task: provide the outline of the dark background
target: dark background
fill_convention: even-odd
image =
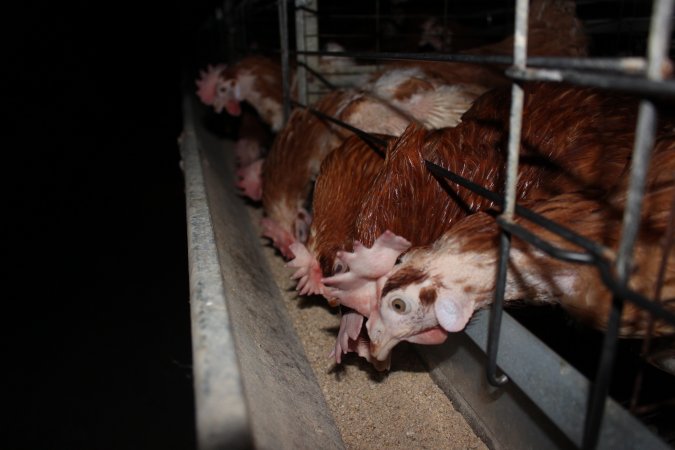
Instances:
[[[168,2],[33,2],[3,7],[2,24],[3,109],[7,114],[2,150],[3,213],[2,252],[4,262],[3,333],[4,412],[10,417],[4,420],[0,449],[189,449],[195,447],[184,191],[176,139],[182,130],[181,91],[192,91],[197,68],[220,60],[217,39],[213,39],[213,10],[223,2],[175,0]],[[250,14],[269,34],[235,32],[236,41],[246,36],[240,55],[255,42],[261,47],[277,42],[273,8]],[[578,9],[580,16],[593,18],[596,13],[637,15],[638,2],[620,2],[621,9],[592,5]],[[598,34],[593,42],[603,55],[621,54],[616,48],[631,36],[623,30],[620,35]],[[472,2],[450,2],[456,6]]]
[[[5,93],[2,106],[10,115],[3,152],[4,222],[2,245],[5,267],[4,321],[3,372],[7,375],[2,403],[5,417],[0,447],[7,449],[122,449],[187,449],[195,447],[191,370],[189,302],[184,195],[176,140],[181,130],[181,67],[191,67],[195,32],[212,6],[207,2],[174,1],[151,4],[143,2],[38,2],[3,8]]]

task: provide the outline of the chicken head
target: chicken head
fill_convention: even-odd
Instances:
[[[203,103],[213,107],[218,114],[225,108],[230,115],[239,116],[241,113],[240,100],[241,102],[241,94],[236,78],[229,78],[224,75],[227,68],[225,64],[219,64],[215,66],[209,65],[206,70],[200,71],[200,77],[196,82],[198,89],[197,94]]]
[[[327,295],[337,298],[340,303],[355,310],[364,316],[368,317],[384,280],[384,276],[393,268],[398,257],[410,247],[410,242],[403,238],[387,230],[376,240],[371,248],[367,248],[359,242],[355,242],[353,252],[338,251],[337,256],[338,264],[344,264],[341,272],[322,279]]]

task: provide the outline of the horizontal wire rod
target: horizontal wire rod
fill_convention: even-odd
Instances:
[[[663,320],[675,324],[675,315],[661,306],[638,294],[617,282],[614,278],[609,260],[614,258],[615,252],[595,242],[588,239],[569,229],[533,212],[532,210],[516,204],[515,209],[516,214],[549,231],[553,232],[569,242],[587,251],[591,256],[583,256],[579,253],[560,250],[557,252],[567,258],[561,258],[586,264],[592,260],[599,269],[604,283],[616,294],[632,302]],[[492,201],[500,207],[504,206],[504,196],[487,189],[430,161],[425,160],[426,168],[437,176],[443,177]],[[318,117],[327,120],[352,132],[358,136],[380,155],[384,156],[387,142],[380,138],[313,108],[292,100],[293,106],[305,109]],[[503,220],[497,220],[500,225],[527,242],[534,245],[538,242],[546,242],[541,248],[556,248],[545,241],[539,239],[528,240],[527,231],[521,232],[518,225]]]
[[[510,68],[506,70],[506,75],[517,80],[530,81],[542,81],[565,82],[576,85],[587,86],[642,95],[672,99],[675,98],[675,81],[658,81],[624,75],[587,73],[571,70],[558,70],[528,69],[522,70]]]
[[[386,141],[365,131],[351,125],[345,122],[324,113],[311,107],[292,100],[291,103],[294,106],[305,109],[318,117],[329,121],[352,132],[362,139],[367,144],[377,153],[384,158],[385,153],[384,149],[387,145]]]
[[[404,14],[355,14],[326,11],[321,12],[315,9],[304,6],[300,6],[295,8],[319,16],[329,17],[332,19],[362,19],[391,18],[399,18]],[[482,18],[488,15],[506,15],[513,14],[513,8],[497,8],[499,9],[483,10],[479,12],[471,13],[456,13],[452,14],[452,18],[456,19],[471,18]],[[429,17],[429,15],[422,14],[406,13],[405,18],[420,18],[425,19]]]
[[[527,208],[516,204],[515,209],[516,214],[547,230],[556,234],[573,244],[589,252],[591,256],[585,257],[578,254],[569,254],[571,259],[577,258],[583,263],[589,262],[591,257],[599,268],[606,285],[614,292],[664,320],[675,325],[675,314],[617,282],[612,274],[610,260],[614,252],[580,235],[575,232],[544,217]],[[499,205],[503,205],[504,199],[501,195],[491,191],[431,162],[426,161],[426,165],[432,173],[448,179],[494,202]],[[522,227],[503,219],[498,219],[499,224],[530,244],[535,244],[540,241],[545,242],[548,248],[555,248],[548,242],[541,240],[530,240],[527,230],[521,231]]]
[[[640,215],[647,172],[653,148],[657,117],[656,105],[650,100],[642,99],[639,107],[626,203],[624,211],[621,235],[614,267],[618,284],[617,290],[626,289],[630,276],[634,246],[640,226]],[[601,355],[588,405],[582,445],[583,449],[591,449],[596,447],[612,376],[620,324],[624,306],[625,293],[617,292],[608,315]],[[655,0],[653,4],[647,52],[648,57],[647,78],[658,83],[663,80],[663,64],[668,53],[669,41],[671,33],[671,19],[673,12],[673,0]]]
[[[554,258],[581,263],[590,263],[595,265],[598,269],[602,279],[606,286],[615,294],[633,303],[651,313],[652,315],[675,325],[675,314],[664,308],[659,304],[650,300],[626,287],[625,284],[618,282],[612,272],[611,263],[598,255],[588,254],[584,257],[582,253],[572,252],[556,247],[525,229],[511,222],[498,218],[499,225],[526,242],[540,248]]]
[[[297,63],[298,65],[303,67],[320,81],[328,88],[331,90],[335,90],[336,86],[328,80],[321,74],[315,70],[306,63],[304,62],[298,61]]]
[[[469,63],[511,65],[513,61],[513,57],[509,55],[483,55],[461,54],[418,53],[400,52],[335,52],[313,51],[297,51],[296,54],[354,58],[361,59],[386,60],[404,60]],[[528,57],[526,62],[527,66],[554,68],[564,68],[590,70],[625,72],[632,74],[642,74],[646,69],[646,62],[644,58],[640,57],[614,58],[584,58],[562,57]]]

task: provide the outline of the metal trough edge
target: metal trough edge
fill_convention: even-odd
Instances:
[[[310,448],[335,449],[344,448],[339,431],[327,406],[321,390],[285,309],[280,293],[261,251],[259,239],[253,232],[249,217],[241,198],[235,195],[230,152],[226,152],[220,143],[202,129],[194,119],[196,109],[191,96],[186,95],[183,102],[184,130],[181,141],[182,163],[185,171],[190,275],[190,296],[192,320],[194,380],[198,447],[202,449],[237,448],[285,449]]]
[[[512,381],[502,388],[494,388],[488,384],[485,372],[489,311],[479,311],[467,330],[452,337],[443,345],[432,347],[417,346],[418,352],[431,368],[432,377],[451,399],[477,433],[493,448],[580,448],[590,381],[505,312],[502,321],[498,365]],[[612,399],[608,399],[597,449],[669,449],[670,447]]]

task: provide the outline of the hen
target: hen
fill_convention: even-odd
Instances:
[[[234,149],[238,165],[237,178],[237,186],[244,195],[256,201],[261,199],[261,182],[262,154],[269,141],[268,130],[259,123],[260,119],[275,132],[282,127],[282,85],[280,64],[271,59],[260,56],[249,56],[230,67],[223,64],[208,67],[206,71],[202,71],[196,83],[198,87],[197,94],[203,103],[213,107],[218,114],[224,109],[232,116],[242,116],[238,138]],[[257,115],[242,108],[241,102],[246,102],[256,111]]]
[[[202,71],[200,79],[196,81],[198,89],[197,94],[203,103],[213,107],[218,113],[225,109],[230,115],[239,116],[242,110],[240,103],[247,102],[255,109],[263,121],[271,127],[273,131],[278,132],[283,125],[282,102],[283,91],[282,86],[281,68],[278,62],[266,57],[254,55],[246,57],[232,66],[227,66],[223,64],[208,67],[206,71]]]
[[[351,235],[358,210],[358,206],[362,203],[376,175],[384,164],[384,158],[359,136],[350,136],[325,158],[316,179],[313,196],[313,217],[306,246],[299,242],[293,243],[290,248],[296,257],[286,265],[299,269],[292,278],[298,279],[297,289],[301,295],[323,294],[323,286],[320,281],[323,276],[342,271],[341,267],[335,265],[334,256],[344,243],[345,237]],[[385,143],[395,138],[388,136],[381,135],[376,136]]]
[[[576,6],[574,0],[531,0],[529,7],[527,52],[529,56],[545,56],[572,57],[587,56],[588,50],[588,39],[581,22],[576,16]],[[512,55],[514,47],[514,37],[510,36],[498,42],[478,47],[464,51],[463,53],[470,54],[497,55]]]
[[[434,129],[455,126],[460,120],[462,114],[468,110],[477,97],[499,83],[481,82],[456,76],[455,70],[461,66],[449,66],[442,76],[432,70],[426,70],[424,66],[417,66],[407,67],[393,67],[378,73],[365,85],[365,89],[374,96],[390,104],[427,128]],[[479,66],[471,66],[474,77],[481,70]]]
[[[291,115],[288,123],[277,137],[264,164],[262,201],[266,216],[262,222],[263,234],[270,239],[286,258],[292,257],[289,247],[295,241],[304,243],[308,236],[311,217],[307,207],[313,181],[323,160],[329,152],[338,147],[343,140],[352,133],[321,119],[308,110],[296,109]],[[368,132],[395,135],[401,134],[408,123],[408,119],[384,103],[358,91],[350,90],[338,90],[330,93],[323,97],[314,105],[314,109]]]
[[[243,109],[238,134],[238,138],[234,145],[235,160],[237,168],[236,175],[236,185],[241,191],[243,195],[255,201],[261,200],[262,194],[262,167],[265,149],[269,148],[272,138],[268,128],[263,125],[253,113]]]
[[[321,277],[335,274],[347,269],[347,264],[336,256],[339,250],[350,250],[354,237],[357,216],[362,209],[361,205],[371,202],[370,195],[380,199],[381,193],[373,194],[369,190],[379,191],[380,187],[389,186],[381,173],[396,173],[407,179],[429,176],[422,162],[410,164],[406,159],[406,153],[416,152],[420,138],[424,133],[420,127],[412,127],[387,152],[386,163],[363,143],[352,139],[353,145],[344,145],[330,154],[328,161],[323,164],[316,184],[313,202],[315,211],[310,233],[309,250],[296,241],[289,247],[296,258],[288,265],[297,268],[295,278],[299,279],[298,288],[301,294],[322,294],[331,300],[321,281]],[[363,320],[363,312],[348,311],[343,316],[336,346],[336,355],[339,363],[340,352],[356,351],[362,356],[368,357],[362,350],[362,340],[358,338]],[[491,170],[494,165],[481,165],[477,162],[497,158],[496,166],[504,159],[502,153],[490,153],[481,148],[472,155],[464,152],[454,158],[472,161],[465,165],[464,175],[491,178],[491,172],[481,172],[483,166]],[[418,138],[418,143],[409,141]]]
[[[528,53],[533,56],[586,56],[587,39],[581,23],[575,15],[575,2],[571,0],[531,0],[529,7],[530,13],[528,19]],[[467,28],[446,18],[441,22],[438,18],[434,17],[425,21],[421,26],[420,47],[427,47],[440,52],[458,52],[470,54],[510,55],[513,50],[513,37],[506,38],[496,43],[485,44],[483,39],[475,34],[475,29]]]
[[[297,289],[301,295],[314,294],[323,294],[322,276],[342,272],[338,262],[334,266],[334,255],[343,243],[346,236],[351,235],[358,208],[363,196],[367,193],[375,175],[384,163],[384,159],[359,137],[353,136],[346,139],[343,144],[329,154],[323,162],[315,184],[313,219],[306,247],[298,241],[289,247],[296,257],[286,265],[298,269],[292,278],[298,279]],[[362,316],[343,307],[340,327],[334,351],[336,362],[340,364],[343,353],[353,351],[377,365],[370,357],[368,342],[364,329],[362,334]],[[381,140],[385,142],[394,138],[387,136],[377,136]]]
[[[394,63],[382,72],[375,75],[367,88],[379,97],[406,111],[417,120],[429,128],[440,128],[456,125],[461,115],[481,93],[495,87],[510,85],[510,81],[503,74],[503,68],[494,66],[454,62],[408,61]],[[570,0],[533,0],[530,6],[528,38],[528,55],[533,56],[586,56],[588,40],[581,23],[575,15],[575,2]],[[498,42],[462,52],[470,55],[513,55],[514,37],[510,36]]]
[[[417,341],[415,337],[439,326],[451,333],[464,328],[474,311],[491,303],[494,294],[499,231],[494,219],[486,213],[478,213],[461,221],[432,245],[411,250],[389,274],[367,324],[373,357],[383,360],[388,358],[390,350],[401,340]],[[603,284],[599,273],[594,266],[569,263],[554,259],[518,239],[513,239],[505,293],[505,302],[524,300],[541,303],[559,303],[573,315],[598,328],[604,328],[612,300],[612,294]],[[671,136],[657,144],[642,212],[642,228],[634,251],[633,270],[628,284],[631,289],[647,297],[653,296],[662,253],[661,239],[667,230],[671,204],[675,193],[675,139]],[[612,250],[617,247],[621,229],[621,210],[624,203],[625,185],[607,199],[590,199],[588,195],[579,192],[560,195],[534,204],[534,211]],[[648,313],[628,302],[623,312],[620,334],[625,337],[643,337],[647,329]],[[675,296],[675,249],[670,247],[661,297],[672,300]],[[557,235],[542,229],[535,234],[561,248],[579,250]],[[675,334],[675,326],[664,321],[656,321],[655,335]],[[516,222],[531,231],[537,227],[519,217]],[[664,304],[675,313],[674,304],[670,301]]]
[[[354,252],[338,251],[335,256],[349,271],[323,279],[325,295],[339,298],[339,302],[368,317],[375,306],[385,276],[394,265],[402,244],[388,250],[386,243],[396,235],[416,246],[432,244],[459,219],[471,213],[494,206],[491,202],[463,188],[452,190],[437,182],[426,169],[423,159],[428,159],[493,191],[500,191],[502,187],[509,108],[508,93],[494,91],[482,96],[464,116],[461,124],[454,128],[432,131],[412,127],[395,143],[385,166],[375,179],[372,190],[361,206],[356,222]],[[518,198],[531,200],[583,189],[589,192],[612,189],[627,169],[633,142],[632,124],[635,120],[637,104],[634,99],[591,90],[560,85],[531,84],[525,87],[521,158],[517,188]],[[435,329],[417,339],[430,343],[445,338]],[[386,236],[387,240],[375,250],[366,248],[378,242],[378,236]],[[390,253],[385,259],[380,256],[384,250]]]
[[[429,129],[452,127],[459,123],[461,115],[471,106],[475,99],[490,87],[505,83],[506,79],[501,75],[498,81],[492,80],[481,85],[475,83],[486,70],[493,75],[493,70],[470,64],[441,63],[437,65],[426,63],[412,62],[398,68],[396,64],[375,75],[365,88],[373,95],[389,103]],[[559,0],[551,1],[544,0],[533,2],[530,23],[534,44],[541,40],[549,44],[548,52],[564,54],[584,54],[586,39],[578,20],[574,14],[574,3],[567,0]],[[545,27],[553,18],[574,25],[564,39],[559,37],[560,31],[553,31]],[[397,157],[403,171],[416,167],[424,182],[431,180],[420,160],[416,160],[416,164],[406,164],[405,155]],[[503,110],[508,107],[504,102],[505,96],[488,96],[481,102],[489,108]],[[478,160],[493,158],[502,158],[502,154],[486,154],[485,150],[491,145],[487,143],[484,150],[475,154],[469,165],[475,168]],[[500,43],[484,47],[481,51],[508,53],[503,46],[507,45],[513,46],[511,38]],[[500,164],[496,160],[489,164],[485,163],[483,167],[490,169],[489,173],[474,176],[493,180],[493,186],[501,181],[493,176],[494,168]],[[459,164],[460,155],[456,152],[451,157]],[[500,98],[500,107],[489,104]],[[548,30],[548,39],[542,38],[543,34],[542,30]],[[411,172],[408,177],[401,176],[409,179],[418,176]],[[477,128],[479,134],[490,128]],[[397,173],[394,167],[388,173]],[[372,202],[371,207],[381,207]],[[418,137],[418,145],[424,139]],[[430,141],[441,137],[429,137]],[[535,53],[548,53],[541,50]],[[556,45],[549,42],[552,38]],[[416,144],[410,144],[410,149]],[[474,137],[477,143],[479,138]]]

